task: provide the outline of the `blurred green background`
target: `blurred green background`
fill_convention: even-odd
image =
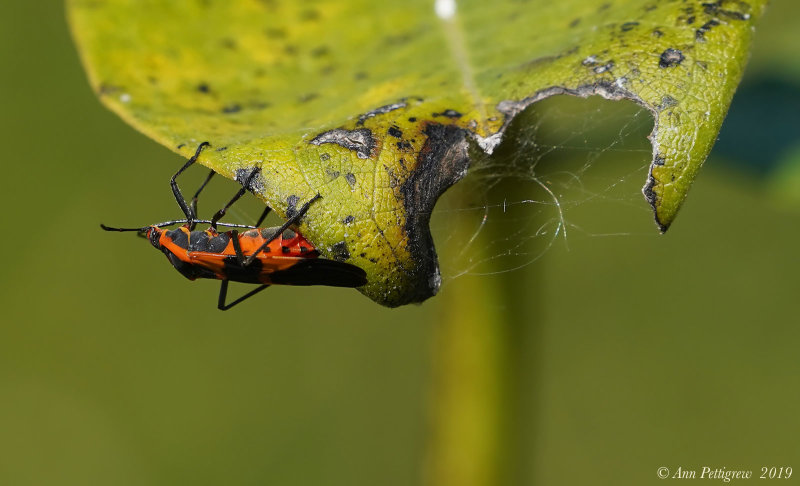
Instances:
[[[800,132],[795,110],[800,84],[796,3],[777,0],[760,25],[750,68],[719,141],[676,223],[666,236],[658,235],[640,191],[651,149],[644,138],[653,124],[648,114],[627,103],[551,99],[532,110],[503,150],[505,158],[478,162],[473,175],[446,197],[432,222],[447,278],[439,296],[422,305],[392,310],[378,307],[352,289],[275,287],[227,313],[216,311],[217,283],[185,281],[144,241],[130,235],[102,233],[97,223],[139,226],[178,215],[167,181],[182,160],[128,127],[101,106],[86,84],[58,1],[9,2],[0,19],[0,133],[4,163],[2,199],[8,234],[3,239],[0,345],[0,485],[420,484],[437,459],[428,442],[438,416],[432,410],[440,382],[439,360],[460,307],[480,306],[510,331],[508,391],[498,410],[515,432],[503,446],[513,482],[526,485],[655,484],[657,467],[751,469],[758,473],[762,466],[800,466],[800,404],[797,301],[800,290]],[[217,180],[200,210],[214,210],[237,189],[233,182]],[[258,203],[251,198],[229,217],[230,221],[257,217]],[[190,189],[205,175],[198,169],[182,185]],[[542,186],[554,192],[565,216],[563,220]],[[513,177],[499,183],[493,175],[510,167]]]

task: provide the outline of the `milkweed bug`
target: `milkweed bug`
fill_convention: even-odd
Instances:
[[[298,223],[314,202],[321,198],[319,194],[304,204],[281,227],[259,228],[271,209],[267,207],[254,226],[218,222],[226,212],[245,192],[260,169],[256,168],[252,170],[235,196],[209,220],[197,219],[197,198],[216,172],[212,170],[192,198],[191,203],[187,203],[176,183],[177,176],[194,163],[208,143],[204,142],[182,168],[171,177],[170,184],[174,197],[187,218],[159,223],[139,228],[116,228],[100,225],[105,231],[135,231],[146,237],[155,248],[163,252],[174,267],[188,279],[207,278],[221,280],[218,309],[227,310],[273,284],[302,286],[319,285],[342,287],[357,287],[367,283],[365,270],[350,264],[321,258],[314,246],[300,234],[291,230],[290,226]],[[227,305],[226,300],[229,281],[261,285]],[[241,233],[236,229],[218,233],[217,226],[247,229]],[[194,230],[196,224],[210,224],[209,228],[203,231]],[[183,223],[172,230],[164,228]]]

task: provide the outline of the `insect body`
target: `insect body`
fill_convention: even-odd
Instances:
[[[298,265],[303,261],[316,259],[320,255],[302,236],[288,229],[275,237],[276,228],[253,229],[243,233],[232,231],[220,233],[210,228],[204,231],[190,231],[187,224],[169,231],[155,226],[148,229],[146,235],[154,247],[165,253],[169,260],[178,271],[191,280],[198,278],[210,278],[225,279],[248,283],[273,283],[270,276]],[[253,254],[269,241],[248,266],[244,265],[237,254],[236,243],[242,256]]]
[[[154,247],[162,251],[177,270],[191,280],[207,278],[257,284],[308,285],[323,285],[345,287],[356,287],[365,284],[364,271],[352,265],[321,258],[312,245],[301,235],[289,229],[281,231],[281,227],[269,228],[255,228],[240,234],[237,230],[220,233],[211,228],[204,231],[190,231],[188,223],[170,231],[153,225],[147,229],[146,236]],[[255,256],[249,263],[246,255]]]
[[[174,267],[188,279],[208,278],[221,280],[218,309],[226,310],[273,284],[290,285],[322,285],[342,287],[357,287],[366,284],[366,274],[361,268],[349,264],[322,258],[312,244],[301,235],[289,229],[290,225],[297,223],[307,211],[312,203],[322,196],[317,195],[306,203],[282,226],[271,228],[258,228],[270,209],[266,209],[255,226],[220,223],[219,219],[232,204],[242,196],[259,169],[253,170],[236,196],[209,221],[196,219],[196,206],[197,196],[213,175],[213,170],[194,197],[191,204],[187,204],[175,182],[175,177],[196,160],[205,144],[198,148],[196,155],[171,179],[172,189],[178,203],[186,215],[186,219],[170,221],[140,228],[114,228],[100,225],[106,231],[136,231],[145,236],[155,248],[163,252]],[[229,304],[225,303],[229,281],[262,285]],[[217,232],[217,225],[248,229],[241,233],[236,229],[225,232]],[[209,223],[210,227],[203,231],[193,230],[197,223]],[[164,228],[180,223],[184,225],[172,229]]]

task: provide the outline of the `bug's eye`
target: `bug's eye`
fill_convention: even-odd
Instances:
[[[159,231],[155,228],[150,228],[148,231],[148,236],[149,240],[154,247],[158,249],[162,248],[161,247],[159,240],[160,240],[160,231]]]

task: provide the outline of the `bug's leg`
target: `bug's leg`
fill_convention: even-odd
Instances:
[[[252,180],[255,176],[260,170],[260,168],[256,167],[250,173],[245,180],[241,188],[231,200],[212,217],[211,227],[216,231],[216,224],[225,214],[228,208],[236,202],[240,198],[244,195]]]
[[[238,234],[238,231],[234,230],[231,233],[231,240],[238,262],[242,267],[245,266],[245,257],[242,251]]]
[[[271,210],[272,209],[268,206],[267,206],[257,221],[254,226],[259,227],[260,227],[263,222]]]
[[[209,182],[216,173],[213,169],[212,169],[204,181],[195,193],[190,203],[189,207],[195,219],[198,217],[197,204],[198,199],[199,195]],[[194,230],[195,224],[190,224],[190,230]]]
[[[266,284],[262,284],[257,288],[251,291],[229,304],[225,303],[227,294],[228,282],[230,282],[226,279],[221,281],[221,284],[218,302],[218,309],[223,311],[231,308],[237,304],[251,297],[261,291],[270,286],[271,285]]]
[[[290,218],[280,227],[275,232],[270,238],[266,241],[252,254],[245,260],[244,265],[249,265],[264,248],[292,225],[297,223],[305,215],[312,203],[323,197],[319,194],[318,194],[307,202]]]
[[[172,189],[175,199],[185,215],[191,227],[192,222],[195,218],[193,213],[179,189],[177,184],[176,179],[181,173],[197,161],[200,154],[204,148],[210,146],[210,142],[203,142],[198,147],[194,155],[174,174],[170,180],[170,185]]]

